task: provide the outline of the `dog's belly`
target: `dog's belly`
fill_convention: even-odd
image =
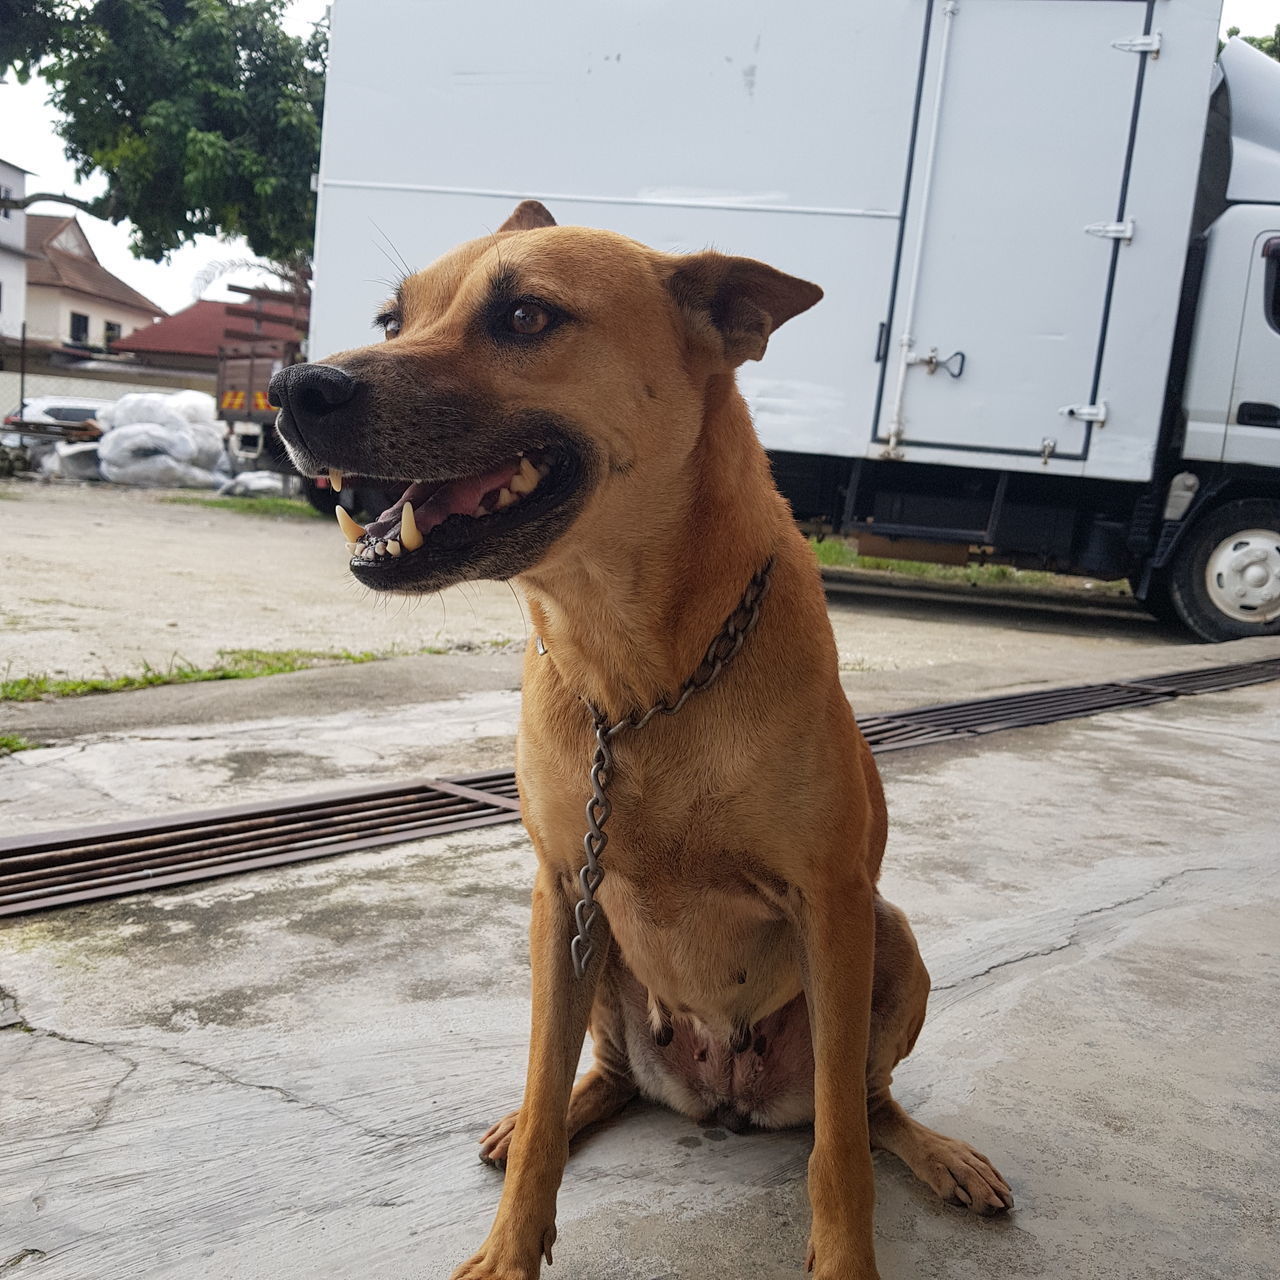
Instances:
[[[693,1016],[674,1014],[672,1040],[664,1046],[655,1040],[647,1013],[647,991],[633,975],[624,971],[620,978],[628,1054],[633,1077],[644,1095],[704,1123],[716,1123],[737,1132],[752,1127],[775,1129],[810,1123],[813,1118],[813,1050],[805,995],[797,995],[750,1026],[750,1043],[737,1053],[724,1037]]]
[[[764,896],[732,885],[667,887],[661,897],[623,876],[615,876],[603,903],[620,957],[617,988],[625,1023],[628,1054],[635,1080],[645,1094],[699,1120],[716,1120],[730,1128],[776,1128],[809,1122],[813,1112],[813,1054],[792,926]]]

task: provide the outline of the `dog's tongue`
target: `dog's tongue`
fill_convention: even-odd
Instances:
[[[407,503],[412,504],[416,526],[424,536],[454,514],[474,515],[485,495],[508,485],[519,469],[519,461],[506,464],[487,473],[441,485],[419,482],[413,484],[393,507],[384,512],[368,528],[370,535],[379,536],[399,526],[402,508]]]

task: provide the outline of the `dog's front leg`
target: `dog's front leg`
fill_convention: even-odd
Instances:
[[[598,914],[592,936],[594,950],[588,972],[580,980],[575,974],[569,946],[576,930],[570,885],[540,865],[533,895],[531,929],[532,1025],[526,1090],[507,1157],[504,1189],[493,1226],[482,1249],[453,1273],[452,1280],[536,1280],[544,1255],[549,1263],[555,1236],[556,1197],[568,1154],[568,1105],[596,987],[611,939],[602,913]]]
[[[808,1265],[821,1280],[877,1280],[874,1243],[874,1187],[868,1127],[866,1077],[874,959],[873,887],[855,874],[829,877],[803,894],[797,916],[815,1059],[815,1110],[814,1145],[808,1169],[812,1221]]]

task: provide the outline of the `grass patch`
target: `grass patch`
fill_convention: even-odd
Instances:
[[[25,702],[54,697],[71,697],[133,690],[163,685],[251,678],[287,673],[319,666],[371,662],[390,655],[368,652],[339,651],[231,649],[219,651],[219,661],[207,668],[176,660],[164,669],[144,663],[142,672],[130,675],[60,679],[45,675],[24,676],[0,680],[0,702]]]
[[[0,734],[0,757],[35,748],[38,744],[30,741],[18,735],[10,734]]]
[[[160,499],[163,503],[221,509],[239,513],[265,517],[297,519],[324,519],[321,513],[304,500],[271,496],[234,496],[170,495]]]
[[[951,565],[859,555],[854,543],[839,538],[829,537],[819,541],[809,539],[819,563],[825,567],[843,567],[883,572],[938,582],[960,583],[973,586],[1012,585],[1041,589],[1048,588],[1067,590],[1083,581],[1044,571],[1020,570],[1004,564],[979,564]],[[1092,589],[1106,595],[1128,595],[1128,589],[1124,581],[1108,582],[1086,580],[1092,583]]]

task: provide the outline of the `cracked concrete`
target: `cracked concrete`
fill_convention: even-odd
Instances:
[[[501,827],[0,923],[0,1276],[44,1280],[157,1277],[442,1279],[483,1238],[501,1181],[476,1161],[476,1137],[519,1099],[526,1036],[528,847],[518,827]],[[1280,1242],[1273,1200],[1280,1169],[1276,1114],[1280,875],[1273,797],[1280,756],[1280,687],[1265,686],[883,758],[893,828],[882,888],[911,915],[936,984],[929,1022],[894,1086],[913,1114],[990,1154],[1014,1186],[1020,1208],[1006,1220],[977,1221],[935,1202],[893,1159],[877,1156],[877,1243],[884,1280],[1078,1280],[1273,1280]],[[569,1280],[778,1280],[803,1274],[806,1132],[737,1135],[698,1127],[656,1108],[635,1106],[578,1144],[565,1174],[554,1275]],[[154,744],[175,753],[163,776],[175,795],[206,777],[175,726]],[[94,774],[107,792],[125,785],[128,742],[119,740],[119,770]],[[66,776],[67,760],[35,752],[29,770]],[[235,733],[223,746],[242,751],[258,729]],[[429,747],[434,719],[419,708]]]

